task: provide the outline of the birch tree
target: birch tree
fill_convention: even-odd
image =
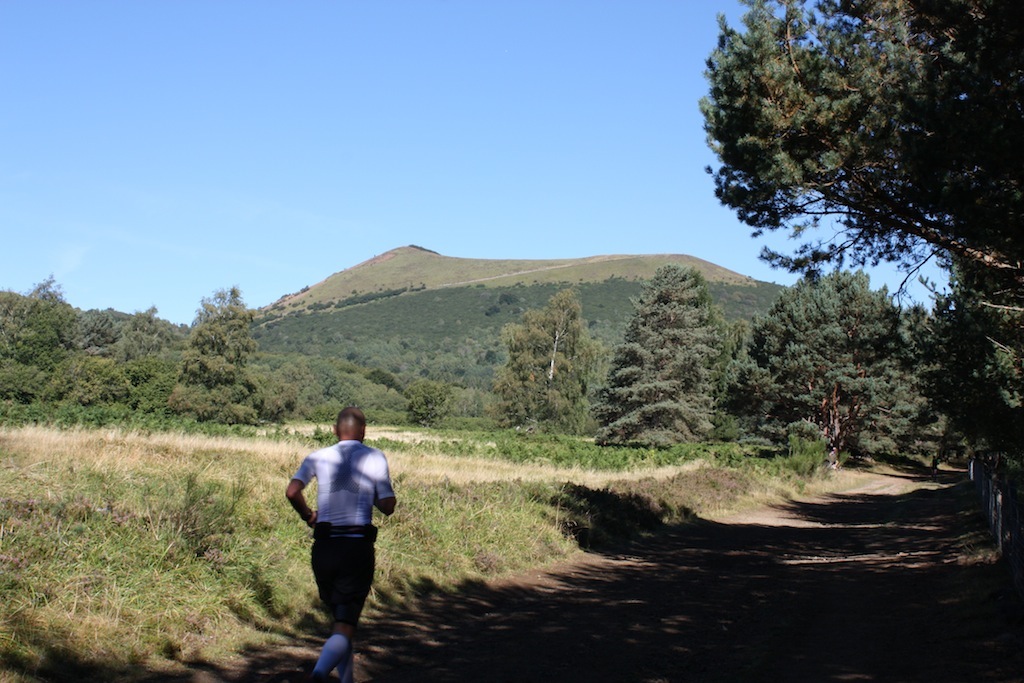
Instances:
[[[588,391],[595,374],[599,352],[599,345],[590,338],[582,319],[582,309],[576,290],[568,289],[555,294],[544,309],[525,311],[520,323],[507,325],[502,333],[508,352],[508,361],[497,370],[494,389],[498,399],[496,410],[498,421],[505,426],[548,429],[576,433],[586,429],[589,413]]]

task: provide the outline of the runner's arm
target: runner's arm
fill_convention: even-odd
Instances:
[[[286,489],[285,495],[293,508],[306,523],[311,527],[315,525],[317,516],[317,512],[310,509],[306,501],[303,491],[305,487],[305,483],[298,479],[291,479]]]
[[[374,504],[383,514],[390,516],[394,511],[396,504],[396,497],[392,496],[384,498],[377,499]]]

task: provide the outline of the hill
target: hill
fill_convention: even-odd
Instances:
[[[505,324],[518,321],[525,310],[544,306],[554,293],[571,285],[578,290],[591,335],[610,346],[617,342],[632,311],[631,299],[639,293],[642,282],[653,277],[657,269],[669,263],[695,267],[706,277],[712,297],[729,319],[747,319],[767,309],[783,287],[755,280],[688,255],[618,255],[556,260],[490,260],[447,257],[413,245],[392,250],[334,275],[297,293],[286,296],[260,311],[252,333],[264,351],[340,358],[371,367],[379,367],[402,377],[424,376],[479,387],[489,386],[494,367],[505,360],[500,331]]]
[[[478,285],[500,287],[533,284],[600,282],[613,278],[644,280],[651,278],[659,267],[669,264],[678,264],[699,269],[708,281],[737,285],[754,284],[752,279],[703,260],[688,255],[610,255],[573,259],[535,260],[497,260],[448,257],[418,246],[408,246],[394,249],[336,274],[295,294],[285,296],[263,310],[284,313],[299,311],[318,304],[333,303],[376,293],[396,291],[417,291]]]

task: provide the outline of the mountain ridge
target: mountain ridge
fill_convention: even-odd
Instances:
[[[611,255],[574,259],[528,260],[490,260],[447,257],[421,247],[409,246],[388,251],[338,273],[260,310],[251,331],[262,352],[348,361],[359,366],[382,369],[407,382],[422,377],[487,391],[493,382],[494,370],[505,361],[507,350],[501,334],[506,325],[521,321],[525,311],[543,308],[555,293],[571,286],[578,295],[589,335],[610,350],[619,342],[634,310],[633,301],[660,267],[670,264],[691,265],[704,274],[710,296],[728,321],[747,319],[766,311],[784,287],[746,277],[694,257],[667,254],[641,256]]]
[[[389,250],[334,274],[295,293],[286,295],[260,310],[282,314],[299,312],[313,306],[331,305],[355,297],[384,292],[397,293],[470,286],[512,286],[518,284],[538,284],[596,282],[617,278],[636,281],[650,279],[659,267],[670,264],[692,266],[702,273],[708,281],[733,285],[756,285],[758,281],[699,258],[682,254],[659,254],[637,255],[615,254],[563,259],[485,259],[450,257],[414,244]]]

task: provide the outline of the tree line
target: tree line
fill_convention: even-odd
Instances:
[[[136,413],[222,424],[257,424],[299,419],[326,420],[348,402],[372,406],[386,419],[436,426],[471,418],[475,425],[591,436],[600,444],[658,447],[699,440],[756,440],[782,446],[796,439],[856,455],[888,453],[931,453],[979,443],[1009,451],[1014,433],[1005,422],[1015,408],[998,389],[1007,368],[982,355],[991,345],[981,324],[963,322],[970,310],[954,291],[936,299],[933,309],[899,307],[885,289],[872,290],[866,274],[846,271],[806,277],[780,295],[769,311],[751,320],[727,321],[710,297],[705,280],[696,269],[666,265],[641,287],[620,344],[611,349],[590,337],[577,292],[572,287],[555,293],[544,308],[529,310],[502,331],[507,354],[489,393],[430,379],[404,380],[380,368],[362,368],[340,360],[260,353],[251,333],[254,312],[246,307],[237,288],[224,289],[203,300],[191,328],[181,328],[159,319],[154,310],[130,314],[73,310],[51,278],[24,295],[0,292],[0,398],[9,409],[16,404],[118,406]],[[988,383],[975,394],[961,391],[967,381]]]
[[[570,289],[553,298],[545,311],[533,313],[508,330],[509,360],[495,381],[499,422],[508,427],[565,430],[594,435],[599,443],[659,447],[688,441],[756,439],[783,445],[797,439],[856,455],[891,453],[931,453],[964,443],[964,436],[935,398],[947,389],[935,369],[944,340],[937,338],[935,316],[920,307],[900,309],[885,289],[873,290],[865,273],[843,271],[804,279],[783,293],[767,313],[747,322],[726,323],[708,295],[705,280],[696,270],[667,265],[645,284],[622,341],[602,368]]]
[[[720,351],[704,347],[701,325],[691,326],[689,342],[673,326],[680,316],[659,317],[653,290],[642,297],[594,410],[601,440],[659,442],[712,432],[823,440],[828,446],[860,453],[921,447],[940,452],[963,445],[1006,452],[1020,461],[1024,443],[1024,171],[1019,152],[1024,142],[1024,29],[1015,0],[952,0],[948,2],[743,0],[747,8],[739,30],[721,19],[718,45],[707,60],[708,95],[701,102],[707,136],[720,164],[712,169],[717,197],[759,236],[769,231],[787,232],[797,245],[791,254],[764,248],[763,258],[804,277],[746,330],[719,328]],[[932,310],[897,308],[884,292],[871,292],[865,277],[846,268],[895,262],[911,277],[928,261],[938,262],[950,275],[950,290],[936,293]],[[710,380],[691,367],[687,380],[672,372],[699,348]]]
[[[66,301],[59,285],[51,277],[25,293],[0,292],[0,410],[9,420],[21,415],[43,420],[55,414],[85,415],[91,411],[97,420],[132,418],[157,424],[171,420],[233,425],[271,423],[294,418],[328,420],[343,406],[353,401],[388,414],[403,414],[406,402],[398,391],[399,380],[385,371],[363,368],[339,359],[260,354],[250,330],[254,312],[247,308],[237,287],[220,290],[202,300],[192,326],[177,326],[159,318],[156,309],[127,314],[111,310],[77,310]]]

